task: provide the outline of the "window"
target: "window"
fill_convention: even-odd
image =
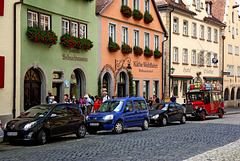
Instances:
[[[234,31],[235,31],[233,26],[232,28],[232,38],[234,39],[235,38],[234,35],[235,34]]]
[[[230,76],[234,76],[234,65],[231,65],[227,64],[227,72],[230,72]]]
[[[204,26],[202,24],[200,27],[200,38],[203,39],[204,39]]]
[[[179,3],[179,0],[174,0],[175,3]]]
[[[69,33],[69,21],[68,20],[64,20],[63,18],[62,23],[62,35],[67,34],[65,33]]]
[[[230,25],[228,26],[229,32],[231,32],[231,28]]]
[[[199,55],[199,65],[204,65],[204,53],[201,52]]]
[[[211,29],[212,28],[208,27],[208,40],[211,41]]]
[[[194,5],[196,5],[196,0],[193,0],[192,3]]]
[[[237,91],[237,99],[240,99],[240,88],[238,88]]]
[[[134,46],[139,46],[139,31],[138,30],[134,30],[133,32],[134,36],[133,34],[133,39],[134,43],[133,41]]]
[[[140,96],[139,93],[140,95],[140,90],[139,81],[138,80],[134,80],[133,83],[133,88],[134,86],[133,92],[134,90],[134,95],[135,97],[139,97]]]
[[[145,31],[144,36],[144,44],[145,42],[144,46],[150,48],[150,37],[149,33],[146,33]]]
[[[234,10],[232,13],[232,23],[234,23]]]
[[[196,51],[194,50],[192,50],[192,62],[190,63],[195,64],[196,64]]]
[[[200,0],[196,0],[196,9],[199,10],[200,10]]]
[[[139,101],[137,100],[132,101],[134,102],[135,109],[138,110],[142,110],[142,107]]]
[[[147,107],[145,101],[141,100],[139,101],[142,107],[142,109],[147,109]]]
[[[183,63],[188,63],[188,50],[187,49],[183,49],[183,53],[182,57],[183,55],[183,61],[182,59]]]
[[[184,35],[188,35],[188,23],[189,22],[185,21],[183,23],[183,33]]]
[[[77,37],[78,37],[78,23],[74,22],[71,22],[71,35]]]
[[[211,16],[211,7],[210,3],[207,3],[206,6],[206,10],[209,16],[210,14]]]
[[[28,23],[28,27],[33,27],[34,25],[38,25],[38,13],[30,11],[28,11],[27,16],[28,20],[27,25]]]
[[[116,42],[116,25],[112,24],[109,23],[109,37],[111,37],[113,42]]]
[[[80,24],[80,38],[87,38],[87,25],[85,24]]]
[[[240,74],[240,66],[237,66],[237,75],[239,78]]]
[[[183,80],[183,94],[182,92],[183,96],[186,96],[187,91],[188,81],[187,80]]]
[[[232,45],[228,44],[228,54],[232,54]]]
[[[40,20],[41,24],[40,22],[41,25],[40,25],[43,30],[49,30],[50,28],[50,16],[42,14],[40,16]]]
[[[197,28],[196,23],[193,23],[192,26],[192,35],[193,37],[197,37],[196,32],[197,29],[196,26]]]
[[[176,96],[178,96],[178,80],[173,80],[173,94]]]
[[[210,67],[211,63],[211,53],[207,53],[207,65],[209,65]]]
[[[124,111],[125,110],[128,108],[130,112],[133,111],[133,106],[132,101],[127,101],[129,102],[126,102]]]
[[[122,5],[128,5],[128,0],[122,0]]]
[[[235,55],[238,55],[239,57],[239,47],[237,46],[235,46]]]
[[[201,2],[201,7],[203,10],[203,2]]]
[[[234,92],[235,94],[234,86],[231,91],[231,100],[234,100]]]
[[[229,100],[229,89],[227,87],[224,92],[224,99],[225,101]]]
[[[214,29],[214,42],[218,42],[218,33],[217,29]]]
[[[174,47],[173,50],[173,62],[178,62],[178,48]]]
[[[145,4],[144,2],[144,12],[146,12],[146,11],[150,13],[150,1],[148,0],[144,0]]]
[[[153,95],[157,95],[158,97],[159,87],[159,81],[153,81],[153,87],[152,85],[153,89]]]
[[[174,18],[173,23],[173,31],[174,33],[178,33],[178,19],[176,18]]]
[[[154,35],[154,50],[159,50],[159,36],[158,35]]]
[[[55,107],[51,113],[52,114],[56,114],[58,118],[59,117],[62,117],[67,116],[67,110],[65,106],[58,106],[56,107]]]
[[[128,44],[128,28],[126,27],[122,27],[122,38],[121,36],[122,40],[122,45],[123,43]]]
[[[133,0],[133,10],[139,10],[139,0]]]
[[[149,81],[143,81],[143,97],[146,99],[150,98],[149,97],[150,91],[149,88],[150,90],[150,85]]]

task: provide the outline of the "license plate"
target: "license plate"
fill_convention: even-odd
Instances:
[[[90,126],[99,126],[99,123],[90,123]]]
[[[7,136],[17,136],[17,132],[7,132]]]

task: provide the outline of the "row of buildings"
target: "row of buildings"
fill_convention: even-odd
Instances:
[[[233,0],[119,0],[77,0],[73,1],[67,0],[43,0],[39,1],[25,0],[0,0],[0,22],[1,29],[0,52],[0,118],[3,122],[12,118],[36,104],[45,103],[47,92],[51,90],[57,102],[62,102],[64,94],[74,95],[78,98],[89,92],[93,95],[99,95],[105,89],[111,97],[122,97],[131,95],[144,97],[148,99],[156,94],[161,100],[174,94],[177,98],[177,102],[183,103],[187,86],[198,78],[203,82],[214,82],[223,83],[225,105],[230,106],[237,106],[240,101],[240,65],[237,60],[239,56],[239,16],[237,10],[238,4]],[[211,62],[214,57],[215,63]]]

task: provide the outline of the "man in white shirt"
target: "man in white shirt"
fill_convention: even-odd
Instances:
[[[103,102],[104,102],[109,99],[111,98],[107,95],[107,92],[103,92]]]
[[[91,113],[92,107],[92,102],[87,93],[84,97],[86,100],[86,109],[87,113],[86,111],[86,116],[87,116]]]

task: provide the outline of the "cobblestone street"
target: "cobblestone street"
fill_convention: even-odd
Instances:
[[[30,145],[14,145],[0,144],[0,160],[18,160],[16,161],[26,160],[88,160],[166,160],[240,160],[240,114],[236,114],[234,115],[225,115],[222,119],[218,119],[218,117],[209,117],[204,121],[200,121],[192,119],[183,125],[177,122],[164,127],[151,126],[148,131],[143,131],[139,128],[127,129],[123,134],[117,135],[110,132],[100,132],[96,135],[88,135],[83,139],[77,139],[73,136],[64,137],[52,139],[48,144],[42,146]]]

